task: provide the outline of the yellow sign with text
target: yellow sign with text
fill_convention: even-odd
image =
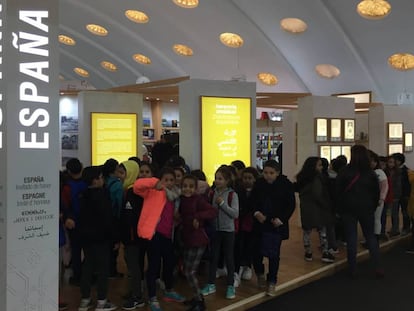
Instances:
[[[247,166],[251,165],[251,98],[234,98],[201,96],[201,134],[202,138],[201,151],[202,169],[206,175],[209,183],[214,182],[214,174],[218,167],[224,164],[228,165],[235,160],[242,160]]]
[[[137,115],[132,113],[91,113],[91,132],[92,154],[92,165],[103,165],[108,158],[113,158],[121,162],[128,160],[129,157],[137,155]]]

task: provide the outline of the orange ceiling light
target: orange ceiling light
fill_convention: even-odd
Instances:
[[[76,45],[76,41],[71,37],[64,35],[59,35],[58,37],[58,41],[63,44],[67,45],[72,46]]]
[[[220,41],[226,46],[234,48],[239,48],[243,45],[244,41],[240,35],[233,33],[223,33],[221,34],[220,35]]]
[[[398,54],[394,54],[388,58],[388,64],[393,68],[397,70],[403,71],[407,71],[413,69],[414,69],[414,55],[407,53],[396,53]]]
[[[174,3],[178,6],[184,8],[196,8],[198,6],[199,2],[198,0],[173,0]]]
[[[118,69],[116,65],[108,61],[102,61],[100,64],[102,68],[103,68],[108,71],[113,72],[117,71],[117,69]]]
[[[273,86],[277,84],[278,82],[278,80],[276,76],[270,73],[266,72],[260,72],[262,73],[258,73],[257,76],[258,80],[263,84],[269,86]]]
[[[192,56],[193,54],[193,50],[189,47],[185,45],[179,44],[174,44],[172,48],[175,53],[182,56]]]
[[[133,22],[138,23],[146,23],[149,21],[149,17],[143,12],[135,10],[128,10],[126,11],[125,12],[125,16],[130,20]]]
[[[95,24],[88,24],[87,26],[86,24],[86,29],[93,34],[99,36],[107,36],[108,34],[108,30],[103,27],[99,25]]]
[[[82,68],[76,67],[73,71],[80,76],[85,77],[85,78],[89,77],[89,72]]]
[[[316,73],[320,76],[327,79],[332,79],[338,77],[340,74],[340,70],[336,67],[332,65],[328,64],[320,64],[315,67],[315,69]]]
[[[148,57],[142,54],[134,54],[133,57],[134,60],[139,63],[144,64],[146,65],[151,64],[151,59]]]
[[[305,32],[307,29],[307,25],[303,20],[296,18],[285,18],[280,21],[280,25],[283,30],[290,33],[297,34]]]
[[[381,19],[387,16],[391,11],[391,6],[387,1],[383,0],[362,0],[357,6],[357,11],[359,15],[367,19]]]

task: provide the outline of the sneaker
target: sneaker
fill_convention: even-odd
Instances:
[[[224,268],[220,269],[222,268],[218,268],[216,271],[216,278],[221,278],[219,277],[227,276],[227,270],[224,266]]]
[[[169,302],[184,302],[185,300],[185,298],[174,291],[168,291],[164,292],[163,300]]]
[[[216,292],[216,288],[215,284],[209,284],[211,283],[207,284],[202,290],[201,288],[201,293],[204,297],[205,296],[212,294]]]
[[[204,311],[206,310],[206,306],[203,298],[199,299],[195,299],[194,297],[190,306],[187,310],[188,311]]]
[[[234,299],[235,297],[235,287],[231,285],[229,285],[228,287],[227,285],[226,295],[226,299]]]
[[[89,297],[85,299],[81,299],[79,307],[78,306],[78,311],[88,311],[88,310],[93,308],[94,306],[94,305]]]
[[[162,310],[158,301],[156,297],[152,298],[151,298],[149,302],[150,310],[153,311],[162,311]]]
[[[105,300],[103,301],[98,301],[97,307],[96,307],[95,311],[112,311],[118,309],[116,308],[119,308],[110,302]]]
[[[305,261],[311,261],[313,260],[312,253],[308,252],[305,252],[305,253],[304,257]]]
[[[239,287],[240,285],[241,280],[239,274],[235,272],[234,275],[234,284],[233,284],[235,288]]]
[[[165,290],[165,285],[164,281],[163,281],[159,278],[157,279],[156,280],[156,284],[159,289],[163,291]]]
[[[145,306],[145,302],[144,299],[136,297],[132,297],[129,299],[123,304],[122,309],[125,310],[133,310],[136,308],[143,307]]]
[[[276,284],[272,283],[271,282],[268,286],[266,293],[267,296],[271,296],[272,297],[276,296]]]
[[[411,248],[406,249],[406,253],[409,254],[414,254],[414,247],[409,247]]]
[[[324,252],[321,259],[323,261],[321,262],[330,263],[334,262],[335,258],[331,253],[327,252],[325,252],[325,254]]]
[[[261,275],[257,275],[257,280],[258,288],[262,289],[266,287],[266,280],[264,275],[262,273]]]
[[[336,255],[334,254],[339,254],[339,249],[337,248],[331,248],[328,250],[331,254]]]
[[[250,267],[246,266],[243,269],[243,273],[241,275],[241,279],[244,280],[251,280],[252,276],[252,269]]]
[[[60,302],[58,306],[58,310],[61,311],[68,310],[68,304],[66,303]]]

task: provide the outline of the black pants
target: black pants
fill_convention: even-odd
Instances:
[[[141,272],[139,260],[140,254],[139,243],[129,244],[125,245],[125,259],[127,266],[129,274],[130,279],[129,280],[129,284],[132,296],[135,297],[142,298],[142,294],[141,281],[142,277]]]
[[[227,285],[234,285],[234,273],[235,269],[234,262],[234,250],[235,234],[234,232],[216,231],[211,242],[212,252],[212,256],[210,262],[209,272],[208,283],[213,284],[215,283],[216,276],[216,272],[220,254],[220,250],[222,247],[223,251],[224,260],[227,270]]]

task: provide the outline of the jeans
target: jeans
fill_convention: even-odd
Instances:
[[[356,257],[358,241],[357,230],[357,226],[358,222],[359,222],[369,250],[370,258],[375,269],[379,269],[379,244],[374,234],[374,213],[366,215],[358,215],[360,216],[345,214],[343,215],[343,219],[344,223],[346,236],[347,240],[347,254],[348,264],[351,272],[354,272],[356,269]]]

